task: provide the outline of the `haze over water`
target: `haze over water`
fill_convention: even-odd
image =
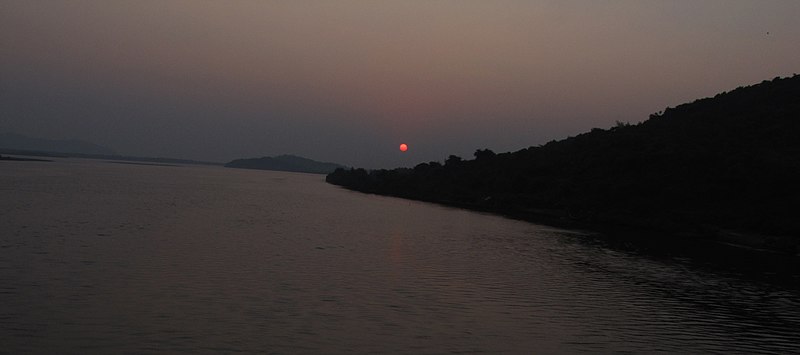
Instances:
[[[751,270],[756,259],[742,259],[737,268],[711,267],[682,253],[652,254],[601,242],[592,235],[423,203],[351,192],[324,183],[324,176],[192,166],[176,167],[135,165],[67,159],[50,163],[3,162],[0,171],[0,344],[10,353],[226,352],[307,353],[425,352],[528,353],[605,353],[615,351],[693,353],[709,352],[768,353],[800,353],[800,292],[797,277]],[[743,257],[751,254],[722,253],[723,257]]]

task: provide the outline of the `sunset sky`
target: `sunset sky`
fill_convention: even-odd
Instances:
[[[595,127],[608,128],[616,121],[638,122],[667,107],[778,76],[790,76],[800,70],[800,1],[678,1],[399,1],[77,1],[0,1],[0,130],[42,138],[81,139],[108,146],[122,154],[227,161],[236,158],[289,154],[366,168],[409,166],[454,154],[469,158],[476,149],[489,148],[496,152],[511,151],[580,133]],[[399,152],[399,143],[409,143],[408,152]]]

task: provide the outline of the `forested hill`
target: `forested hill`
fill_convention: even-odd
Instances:
[[[796,214],[800,198],[800,75],[789,78],[778,78],[667,109],[638,124],[632,125],[620,123],[609,129],[596,129],[577,136],[514,152],[497,154],[489,150],[478,150],[470,161],[452,155],[442,164],[438,162],[422,163],[412,169],[404,168],[390,170],[338,169],[327,177],[328,182],[359,191],[437,202],[534,218],[539,217],[580,220],[589,223],[636,226],[674,231],[724,229],[797,237],[800,231],[800,219]]]

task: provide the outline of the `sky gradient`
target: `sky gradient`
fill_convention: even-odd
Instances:
[[[469,158],[476,149],[512,151],[587,131],[594,127],[608,128],[616,121],[637,122],[667,107],[778,76],[789,76],[800,71],[800,1],[468,1],[0,1],[0,130],[44,138],[86,140],[113,148],[122,154],[226,161],[237,158],[290,154],[368,168],[410,166],[454,154]],[[400,142],[410,145],[406,154],[397,150]]]

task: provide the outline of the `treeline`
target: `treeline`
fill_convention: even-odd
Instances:
[[[667,109],[638,124],[619,123],[610,129],[595,129],[577,136],[513,152],[496,154],[488,149],[478,150],[470,160],[451,155],[443,162],[422,163],[414,167],[389,170],[339,169],[326,177],[328,182],[355,190],[505,213],[532,219],[570,220],[601,224],[643,227],[668,231],[693,231],[720,228],[794,237],[800,233],[800,219],[796,214],[800,198],[800,75],[789,78],[778,78]]]

